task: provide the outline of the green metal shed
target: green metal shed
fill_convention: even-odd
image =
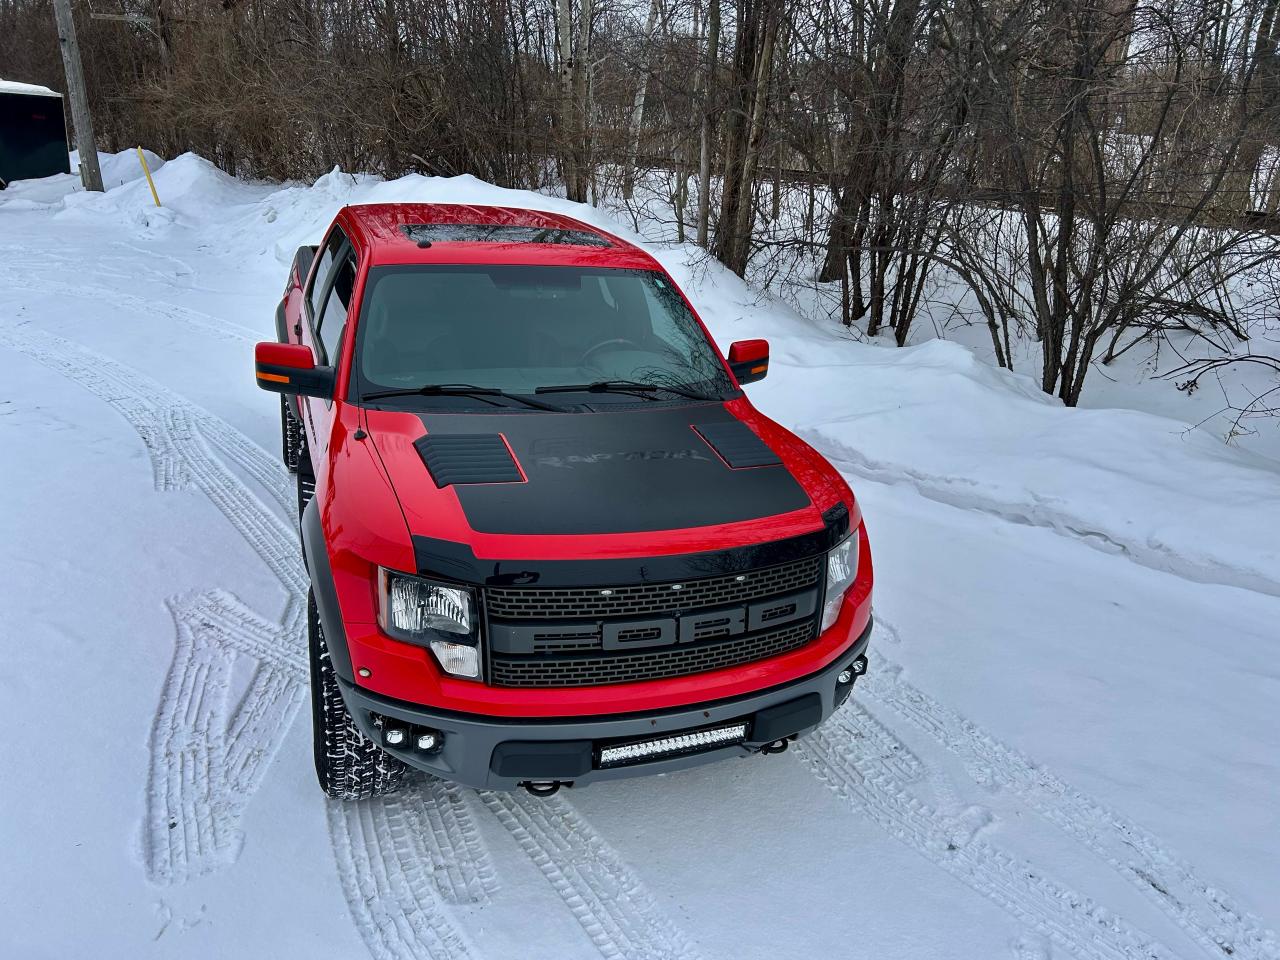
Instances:
[[[67,137],[62,95],[46,87],[0,79],[0,190],[12,180],[37,178],[70,172]]]

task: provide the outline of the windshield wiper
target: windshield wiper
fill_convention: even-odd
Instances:
[[[428,384],[421,387],[377,391],[363,395],[362,400],[374,400],[393,397],[416,396],[453,396],[474,397],[482,399],[492,396],[516,401],[532,408],[555,412],[565,412],[565,408],[552,404],[539,401],[529,396],[508,392],[501,389],[462,383],[448,383],[444,384]],[[502,406],[493,401],[485,401],[495,405]]]
[[[666,384],[662,385],[622,379],[623,380],[602,380],[589,383],[542,386],[536,388],[535,392],[539,394],[569,392],[586,392],[599,393],[610,392],[648,395],[658,391],[664,391],[695,400],[715,400],[720,398],[700,393],[690,389]]]

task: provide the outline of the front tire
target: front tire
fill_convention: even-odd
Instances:
[[[315,490],[315,480],[309,458],[304,458],[300,463],[296,472],[297,505],[299,525],[306,508],[313,498]]]
[[[291,412],[287,398],[280,396],[281,413],[282,459],[289,473],[297,473],[303,454],[304,444],[302,424]]]
[[[330,798],[353,801],[392,793],[400,787],[408,771],[407,766],[367,738],[356,725],[342,699],[313,594],[308,595],[308,628],[315,769],[321,788]]]

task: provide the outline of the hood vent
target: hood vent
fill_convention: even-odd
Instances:
[[[757,467],[781,464],[781,460],[747,424],[739,420],[692,425],[694,429],[725,463],[734,469]]]
[[[501,434],[429,434],[415,441],[414,445],[437,486],[441,488],[454,484],[518,483],[525,480]]]

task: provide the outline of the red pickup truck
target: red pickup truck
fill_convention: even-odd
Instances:
[[[299,249],[277,315],[278,340],[256,346],[256,383],[282,395],[283,459],[297,475],[302,550],[311,579],[309,635],[316,768],[321,786],[332,798],[357,799],[395,790],[411,767],[470,786],[552,793],[562,786],[671,770],[723,757],[778,752],[832,714],[864,671],[871,626],[872,560],[859,507],[843,478],[814,449],[754,409],[740,387],[766,376],[769,359],[765,340],[740,341],[723,358],[682,291],[654,259],[636,246],[569,217],[521,209],[427,204],[382,204],[344,207],[319,246]]]

